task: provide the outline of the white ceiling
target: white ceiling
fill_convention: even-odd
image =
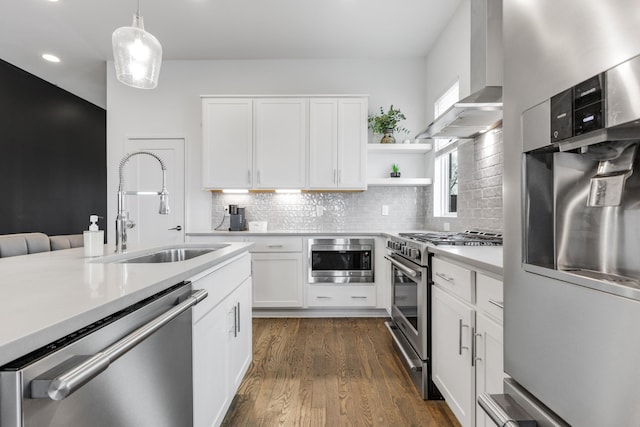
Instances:
[[[158,38],[163,47],[163,60],[195,59],[307,59],[330,58],[387,58],[425,57],[434,42],[462,0],[142,0],[140,6],[146,29]],[[105,61],[112,59],[111,34],[117,27],[130,25],[136,8],[136,0],[0,0],[0,58],[65,89],[102,107],[106,105],[106,80]],[[41,53],[53,53],[63,60],[57,64],[48,63],[40,58]]]

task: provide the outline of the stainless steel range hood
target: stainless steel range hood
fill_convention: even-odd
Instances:
[[[470,81],[472,94],[456,103],[435,120],[423,131],[418,134],[415,138],[473,138],[501,124],[502,118],[502,68],[503,64],[502,51],[502,0],[471,0]]]

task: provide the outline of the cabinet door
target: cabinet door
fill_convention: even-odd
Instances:
[[[204,98],[203,103],[203,117],[202,121],[203,135],[203,185],[205,189],[240,188],[252,188],[253,114],[253,103],[252,99],[232,98]]]
[[[306,110],[307,100],[298,98],[278,98],[270,99],[255,99],[255,130],[256,134],[255,149],[255,173],[254,188],[304,188],[306,183],[306,134],[307,130],[306,121]]]
[[[302,255],[298,253],[252,253],[253,307],[302,307]]]
[[[503,363],[503,327],[478,311],[476,315],[476,395],[481,393],[498,394],[503,393],[504,366]],[[481,427],[490,427],[495,425],[481,407],[476,402],[476,426]]]
[[[337,187],[338,171],[338,100],[330,98],[322,98],[318,99],[311,99],[309,106],[309,187],[313,189],[331,189]]]
[[[229,353],[227,349],[229,345],[229,313],[227,304],[219,303],[193,325],[193,394],[194,404],[194,427],[208,427],[221,424],[233,396],[230,392],[229,375]]]
[[[338,99],[338,187],[342,189],[366,189],[366,163],[367,123],[367,112],[368,104],[366,99],[362,98],[356,98],[350,99]]]
[[[471,333],[473,314],[473,310],[463,302],[434,286],[432,296],[432,339],[433,381],[443,395],[448,405],[463,427],[473,426],[475,415],[475,405],[474,401],[475,393],[473,370],[471,363]]]
[[[234,395],[246,373],[252,360],[252,319],[251,296],[251,278],[247,278],[243,284],[228,298],[231,310],[234,316],[233,321],[233,325],[230,350],[230,376],[229,380],[231,389],[230,393]]]

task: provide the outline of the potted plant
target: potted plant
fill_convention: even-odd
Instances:
[[[393,178],[398,178],[402,175],[401,174],[399,170],[399,165],[397,164],[392,164],[391,169],[390,176]]]
[[[398,109],[394,109],[393,105],[390,105],[389,111],[385,113],[382,107],[380,107],[380,115],[369,115],[368,122],[369,127],[374,133],[383,135],[383,136],[379,143],[396,143],[392,133],[396,132],[410,133],[407,129],[398,125],[402,121],[406,119],[405,115]]]

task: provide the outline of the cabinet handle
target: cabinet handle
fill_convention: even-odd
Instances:
[[[367,299],[367,296],[351,296],[352,299]]]
[[[238,302],[237,305],[237,332],[240,333],[240,323],[241,317],[240,312],[241,308],[240,306],[240,302]]]
[[[332,299],[331,297],[327,296],[316,296],[317,299]]]
[[[257,181],[259,185],[261,182],[261,177],[260,170],[258,170],[257,173]]]
[[[267,245],[268,248],[281,248],[285,245],[281,244],[270,244],[272,245]]]
[[[247,173],[248,179],[248,184],[251,184],[251,178],[252,174],[250,169],[249,168],[247,172],[248,174]]]
[[[237,331],[238,333],[237,326],[237,306],[234,305],[233,309],[234,319],[234,323],[233,327],[234,337],[237,337]]]
[[[334,169],[333,174],[333,182],[337,184],[337,169]]]
[[[436,273],[436,277],[437,276],[448,282],[453,282],[454,278],[453,277],[449,277],[446,275],[442,273]]]
[[[479,361],[483,361],[481,357],[477,357],[477,350],[478,352],[476,338],[480,337],[481,339],[482,335],[483,334],[476,333],[475,329],[473,327],[472,330],[472,338],[473,336],[472,345],[472,359],[471,363],[472,367],[475,366],[475,362]]]
[[[463,325],[463,320],[461,319],[459,319],[459,355],[462,355],[462,350],[464,349],[468,350],[469,348],[470,347],[463,346],[462,343],[462,330],[463,328],[467,328],[470,326],[466,325]]]
[[[489,299],[488,302],[500,308],[501,309],[505,308],[504,307],[503,301],[498,301],[491,299]]]

